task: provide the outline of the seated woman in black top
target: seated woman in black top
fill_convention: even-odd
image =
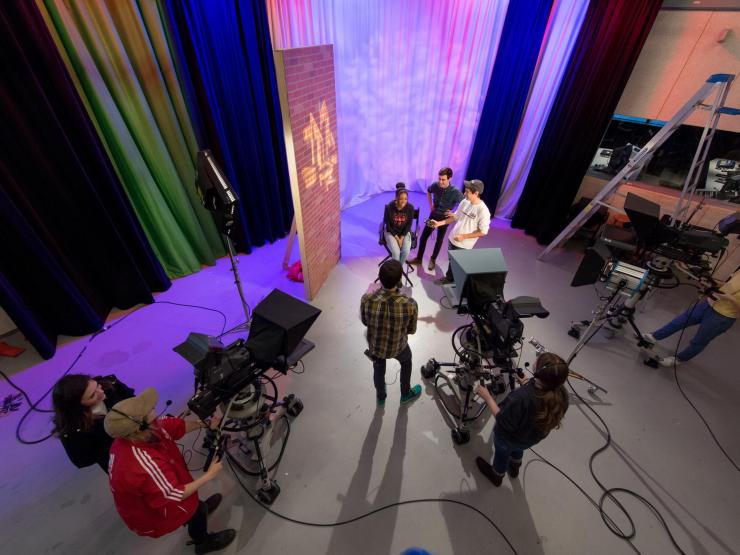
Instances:
[[[62,378],[55,384],[52,394],[53,407],[55,411],[54,422],[55,427],[54,431],[60,439],[71,462],[80,468],[90,466],[97,463],[107,473],[110,448],[113,440],[103,429],[103,420],[109,409],[118,402],[134,395],[134,390],[130,388],[113,376],[91,378],[90,376],[81,374],[70,374]]]
[[[384,217],[384,234],[386,245],[390,250],[392,258],[399,261],[403,265],[409,253],[411,246],[411,234],[410,234],[414,212],[414,207],[408,201],[408,194],[403,183],[396,184],[396,191],[395,200],[385,206]]]
[[[520,380],[521,387],[509,393],[499,407],[486,387],[479,386],[477,392],[485,401],[496,419],[492,437],[494,448],[493,465],[481,457],[477,457],[476,462],[479,470],[497,486],[501,485],[506,470],[512,478],[517,478],[522,461],[523,451],[538,443],[547,436],[552,429],[559,427],[568,407],[568,395],[563,385],[568,377],[568,367],[566,362],[556,354],[544,352],[538,357],[535,364],[534,378],[527,380]]]

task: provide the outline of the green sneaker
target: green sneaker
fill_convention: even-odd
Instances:
[[[422,390],[421,386],[418,384],[412,387],[407,395],[402,395],[400,400],[400,404],[405,404],[413,401],[420,397]]]
[[[377,399],[377,406],[381,408],[383,408],[385,405],[385,398],[381,398],[383,399]]]

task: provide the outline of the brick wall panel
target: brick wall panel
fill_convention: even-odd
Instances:
[[[282,106],[283,114],[288,114],[294,152],[287,152],[295,164],[295,180],[291,179],[293,192],[307,297],[313,299],[340,258],[340,230],[339,185],[334,67],[332,45],[317,46],[276,51],[276,68],[281,89],[281,103],[287,102],[287,106]]]

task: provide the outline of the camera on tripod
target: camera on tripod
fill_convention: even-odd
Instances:
[[[293,393],[279,399],[275,377],[267,374],[270,369],[284,374],[315,346],[303,338],[321,311],[278,290],[274,290],[255,307],[247,340],[239,339],[225,347],[218,338],[192,332],[186,341],[173,349],[194,365],[195,393],[188,402],[189,409],[204,421],[220,407],[223,417],[220,428],[207,432],[204,446],[208,451],[206,468],[220,451],[227,454],[237,467],[247,474],[261,477],[261,486],[256,495],[266,504],[271,504],[280,492],[277,482],[268,476],[279,460],[269,467],[265,462],[261,444],[272,430],[271,421],[285,415],[297,417],[303,409],[303,403]],[[233,453],[250,456],[258,470],[250,472]],[[228,442],[224,432],[237,434],[235,441]],[[283,451],[287,436],[283,440]]]
[[[479,384],[486,386],[493,394],[505,393],[507,384],[511,390],[516,387],[515,375],[523,376],[523,371],[514,364],[523,340],[524,325],[521,320],[533,316],[544,318],[550,314],[535,297],[520,296],[505,302],[503,298],[503,289],[507,270],[500,248],[487,249],[457,250],[449,252],[455,284],[444,286],[446,296],[459,313],[470,315],[472,322],[453,331],[452,341],[455,357],[454,362],[439,362],[432,358],[421,367],[421,374],[426,379],[433,379],[435,389],[446,411],[455,422],[451,433],[454,444],[463,444],[469,441],[470,435],[467,424],[480,416],[485,409],[485,404],[475,402],[475,390]],[[441,389],[449,391],[458,406],[453,410],[444,400]]]
[[[629,219],[629,226],[622,228],[608,225],[604,227],[593,247],[587,249],[570,286],[578,286],[601,283],[607,291],[592,320],[572,321],[568,335],[585,342],[605,324],[606,335],[611,336],[628,323],[635,333],[640,347],[650,347],[634,321],[636,306],[651,290],[677,287],[680,282],[676,270],[696,281],[711,284],[712,269],[721,257],[729,243],[726,235],[740,231],[736,214],[720,222],[717,232],[675,222],[671,224],[665,217],[660,219],[660,205],[629,192],[625,200],[624,209]]]

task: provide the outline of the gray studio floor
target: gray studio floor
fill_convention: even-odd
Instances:
[[[457,504],[433,502],[403,505],[341,527],[319,528],[292,524],[265,512],[244,493],[228,469],[205,490],[225,493],[224,504],[211,519],[212,528],[237,527],[237,541],[223,553],[397,554],[413,545],[438,554],[513,553],[500,533],[504,533],[519,554],[624,553],[670,553],[674,550],[661,524],[647,507],[625,495],[618,496],[635,521],[636,534],[631,545],[610,533],[590,500],[561,474],[528,450],[521,478],[494,489],[475,469],[475,455],[488,455],[492,419],[482,418],[474,427],[470,444],[456,447],[428,383],[419,401],[399,409],[397,382],[390,386],[386,409],[376,410],[370,364],[364,356],[364,330],[358,318],[358,301],[375,277],[382,250],[377,244],[377,225],[389,196],[381,196],[343,212],[343,258],[314,302],[323,312],[307,336],[318,346],[305,359],[306,373],[280,378],[281,393],[294,392],[305,402],[305,411],[294,421],[285,456],[276,475],[283,491],[272,509],[296,519],[325,522],[349,519],[394,501],[432,498],[459,501],[475,506],[495,523],[500,532],[474,511]],[[580,381],[573,384],[609,425],[614,445],[595,460],[594,471],[606,487],[633,489],[654,503],[685,553],[728,554],[740,551],[740,475],[723,456],[703,423],[678,390],[672,370],[647,368],[630,337],[595,338],[572,366],[609,391],[591,398]],[[54,440],[26,448],[13,440],[19,412],[0,419],[0,495],[0,553],[191,553],[184,529],[159,540],[139,538],[125,528],[113,507],[105,475],[96,467],[77,471]],[[16,359],[1,359],[0,366],[38,398],[87,345],[75,371],[115,374],[138,390],[153,384],[176,413],[184,407],[192,388],[192,368],[170,350],[192,330],[215,334],[222,325],[217,314],[168,305],[144,307],[89,343],[89,338],[64,338],[53,361],[41,362],[30,351]],[[505,296],[534,295],[552,312],[547,320],[526,320],[525,335],[536,337],[550,349],[567,357],[575,342],[566,333],[571,320],[587,318],[598,301],[592,287],[568,287],[580,255],[562,250],[543,263],[535,259],[541,248],[530,238],[498,221],[479,246],[502,247],[509,269]],[[740,329],[737,325],[694,361],[679,368],[678,380],[732,458],[740,462],[738,345]],[[589,455],[606,440],[595,419],[574,399],[562,427],[534,449],[598,501],[601,491],[589,473]],[[418,332],[410,341],[414,356],[414,383],[420,382],[419,367],[428,357],[451,360],[450,335],[464,318],[440,306],[441,289],[432,283],[447,263],[444,255],[434,277],[423,270],[412,278],[420,313]],[[222,309],[230,327],[238,323],[240,314],[227,261],[175,282],[159,299]],[[284,240],[239,259],[249,302],[254,304],[274,286],[300,296],[303,287],[286,281],[280,269]],[[691,303],[694,290],[684,287],[653,294],[639,309],[637,322],[650,331]],[[33,415],[23,427],[24,437],[37,437],[50,429],[45,415]],[[630,526],[609,501],[605,509],[624,531]],[[386,381],[393,382],[398,365],[391,362]],[[411,203],[425,205],[423,195],[412,195]],[[526,347],[523,360],[533,360],[533,351]],[[12,392],[2,381],[0,396]],[[4,340],[19,343],[23,338],[14,335]],[[254,479],[242,479],[253,491]],[[665,353],[676,344],[666,340]]]

